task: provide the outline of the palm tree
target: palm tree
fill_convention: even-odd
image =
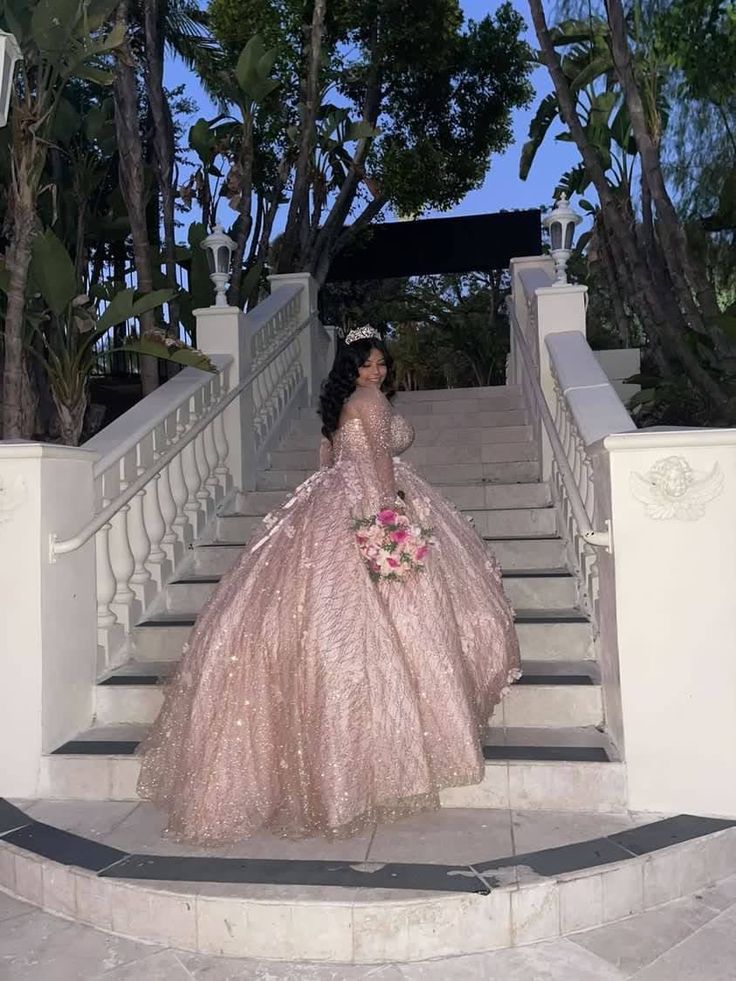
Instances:
[[[126,40],[116,55],[114,94],[121,188],[129,216],[138,289],[142,292],[152,292],[155,286],[153,238],[157,238],[156,229],[151,234],[148,202],[149,190],[146,180],[146,141],[150,138],[156,184],[157,196],[160,201],[163,230],[163,251],[167,284],[175,288],[177,284],[176,268],[175,213],[176,186],[174,125],[164,86],[164,57],[167,46],[194,66],[201,64],[206,53],[210,57],[219,50],[204,28],[198,7],[187,0],[146,0],[142,3],[120,0],[116,13],[117,23],[125,30]],[[149,394],[158,384],[158,367],[152,358],[143,358],[141,364],[143,394]],[[140,109],[141,98],[145,99],[151,118],[150,137],[143,133]],[[142,318],[143,334],[156,329],[152,310]],[[135,69],[136,62],[144,64],[143,89],[139,88]],[[170,306],[171,320],[177,324],[179,317],[178,304],[174,301]],[[158,207],[153,212],[158,222]]]

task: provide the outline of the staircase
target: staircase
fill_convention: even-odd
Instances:
[[[0,889],[53,912],[122,936],[208,954],[358,964],[400,963],[534,943],[604,924],[686,895],[736,870],[736,784],[730,780],[735,732],[732,596],[736,587],[736,530],[731,503],[736,471],[736,431],[638,432],[585,340],[585,287],[556,284],[550,258],[532,257],[512,261],[511,346],[506,387],[399,394],[395,402],[417,431],[407,459],[469,519],[498,559],[516,616],[524,673],[490,719],[484,740],[486,775],[481,784],[444,791],[441,809],[343,841],[288,841],[262,833],[213,853],[164,838],[165,815],[137,799],[138,745],[162,705],[161,681],[174,669],[198,612],[250,537],[316,465],[320,423],[310,405],[332,359],[332,339],[316,314],[316,284],[306,273],[272,278],[272,294],[250,313],[215,307],[198,312],[198,341],[218,369],[210,375],[187,368],[81,448],[0,443],[0,548],[14,560],[0,565],[0,627],[6,686],[0,686],[0,795],[0,844]],[[672,487],[658,483],[663,467],[683,478]],[[709,672],[703,671],[703,624],[708,624]],[[651,721],[661,704],[670,724]]]
[[[487,775],[482,785],[446,791],[443,804],[453,807],[506,807],[614,811],[625,806],[624,777],[615,749],[605,732],[601,689],[591,625],[579,597],[576,579],[571,575],[547,485],[539,480],[539,460],[518,389],[504,387],[399,394],[395,406],[416,427],[416,441],[406,458],[469,518],[502,565],[505,587],[515,611],[525,673],[491,718],[485,748]],[[185,562],[133,634],[133,657],[98,681],[94,725],[45,758],[45,795],[54,798],[134,800],[139,763],[133,752],[163,703],[159,683],[173,670],[196,617],[221,576],[233,564],[244,545],[259,529],[264,515],[281,505],[289,493],[313,472],[319,439],[319,420],[313,410],[303,409],[259,476],[257,490],[237,496],[236,507],[221,514],[191,548]]]

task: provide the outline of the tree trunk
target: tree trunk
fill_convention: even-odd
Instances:
[[[6,314],[4,326],[4,359],[3,376],[2,435],[4,439],[28,439],[32,437],[33,421],[27,410],[27,400],[23,390],[27,380],[24,340],[26,292],[31,255],[31,244],[35,222],[35,211],[33,204],[35,193],[28,182],[28,169],[22,160],[12,192],[14,199],[11,209],[12,221],[10,244],[6,256],[6,266],[9,273]]]
[[[240,308],[242,303],[241,288],[245,252],[252,227],[252,191],[254,148],[254,123],[252,113],[244,110],[243,129],[239,152],[240,184],[240,195],[238,203],[238,215],[236,237],[235,236],[236,247],[232,257],[232,268],[230,284],[227,294],[228,305]]]
[[[608,182],[597,155],[590,143],[577,114],[567,80],[561,68],[558,56],[550,37],[541,0],[529,0],[532,15],[544,62],[552,78],[563,118],[580,153],[587,171],[598,193],[616,261],[622,271],[627,269],[631,278],[632,295],[642,313],[642,319],[649,330],[656,333],[664,348],[669,349],[701,392],[717,406],[724,408],[729,403],[728,395],[714,377],[706,370],[689,344],[686,337],[688,327],[681,315],[672,320],[665,312],[662,305],[663,298],[653,289],[646,263],[640,253],[633,230],[623,219],[613,190]]]
[[[315,141],[315,124],[319,103],[319,89],[322,40],[326,9],[326,0],[314,0],[313,14],[305,45],[305,75],[302,86],[302,93],[300,146],[286,227],[281,245],[278,268],[281,273],[293,271],[299,263],[299,246],[305,226],[308,230],[309,216],[309,194],[311,178],[312,155]]]
[[[89,401],[88,389],[85,385],[83,392],[79,394],[77,400],[70,404],[60,400],[54,395],[54,400],[57,410],[61,437],[64,444],[72,446],[78,446],[80,442]]]
[[[630,319],[626,312],[621,297],[620,287],[615,275],[615,266],[608,239],[601,216],[596,216],[596,231],[603,256],[601,264],[607,284],[612,306],[613,317],[619,337],[626,348],[631,342],[631,330]]]
[[[152,132],[152,141],[156,164],[156,175],[161,199],[164,239],[164,255],[168,285],[174,289],[178,288],[177,277],[175,226],[175,191],[174,180],[175,158],[175,139],[173,122],[169,105],[164,88],[164,37],[163,24],[167,0],[148,0],[143,4],[146,56],[146,90],[153,123]],[[171,326],[178,333],[179,318],[179,302],[174,298],[169,303]]]
[[[387,202],[386,197],[380,196],[369,203],[353,223],[346,227],[342,225],[336,226],[330,226],[330,234],[326,234],[318,240],[317,249],[311,259],[310,271],[321,287],[326,280],[332,260],[337,253],[348,247],[360,230],[365,227],[380,214]]]
[[[364,164],[371,142],[365,139],[358,143],[350,168],[337,197],[323,226],[314,239],[308,258],[310,271],[322,286],[329,270],[330,261],[336,250],[338,241],[344,232],[344,225],[355,199],[361,180],[365,180]],[[373,26],[371,42],[372,65],[363,104],[363,120],[375,128],[380,110],[382,91],[380,64],[378,49],[378,23]],[[353,234],[379,214],[385,204],[385,198],[378,192],[351,227]],[[340,247],[347,243],[343,240]]]
[[[138,290],[144,293],[153,292],[152,256],[147,226],[144,155],[138,120],[138,90],[130,44],[128,39],[115,53],[113,92],[121,193],[124,199],[130,222]],[[143,395],[149,394],[158,387],[158,367],[156,359],[146,356],[139,359]],[[129,0],[121,0],[117,10],[117,23],[129,29]],[[142,334],[155,330],[155,318],[152,311],[141,317]]]
[[[664,257],[681,305],[693,328],[710,334],[717,343],[724,341],[716,321],[719,311],[714,292],[705,275],[690,253],[685,234],[667,190],[662,172],[658,142],[650,131],[643,102],[634,75],[623,7],[620,0],[606,0],[606,5],[615,69],[624,94],[634,136],[641,159],[642,169],[659,217],[665,242]],[[693,300],[693,292],[698,300],[697,305]]]

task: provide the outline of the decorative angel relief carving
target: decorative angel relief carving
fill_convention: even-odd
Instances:
[[[4,478],[0,477],[0,525],[2,525],[10,520],[13,512],[24,502],[27,497],[27,488],[25,478],[18,476],[13,479]]]
[[[718,463],[707,473],[694,471],[682,456],[670,456],[659,461],[645,474],[631,473],[630,484],[633,496],[645,506],[646,515],[654,519],[698,520],[705,515],[705,506],[722,492],[725,480],[724,475]]]

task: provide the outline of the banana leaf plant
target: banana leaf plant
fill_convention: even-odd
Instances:
[[[52,230],[48,229],[33,239],[30,272],[32,306],[44,312],[36,319],[33,342],[28,348],[42,365],[57,413],[62,441],[70,445],[79,445],[89,401],[89,380],[99,360],[98,344],[112,328],[124,322],[134,320],[170,301],[177,293],[172,288],[141,294],[113,283],[103,284],[92,298],[82,293],[74,263],[65,246]],[[141,338],[131,338],[117,349],[211,371],[217,370],[204,354],[159,331]],[[0,277],[0,289],[5,289],[6,277]]]

